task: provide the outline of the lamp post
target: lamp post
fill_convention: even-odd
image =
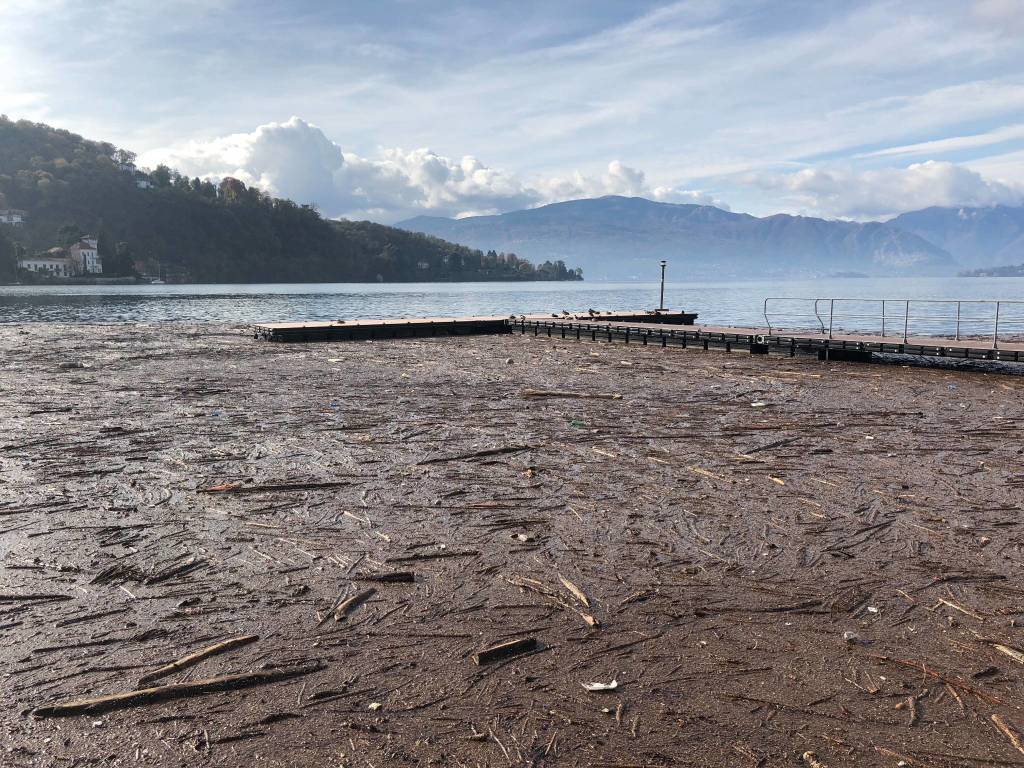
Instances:
[[[661,311],[665,310],[664,301],[665,272],[667,263],[665,259],[660,261],[661,273],[661,278],[660,297],[658,310]]]

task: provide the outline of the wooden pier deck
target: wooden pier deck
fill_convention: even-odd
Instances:
[[[831,334],[804,330],[695,324],[697,314],[681,312],[605,312],[591,316],[569,315],[472,316],[441,318],[390,319],[295,323],[268,323],[255,326],[255,337],[281,342],[335,341],[517,333],[581,340],[647,344],[688,348],[744,350],[754,354],[780,354],[813,353],[824,359],[866,361],[876,354],[892,354],[964,360],[981,360],[1024,363],[1024,341],[1000,341],[995,347],[990,339],[962,339],[922,336],[886,336],[835,332]]]
[[[756,354],[780,353],[794,355],[798,352],[815,353],[824,359],[870,360],[872,354],[897,354],[927,357],[1024,363],[1024,341],[1000,341],[996,348],[990,339],[961,339],[915,336],[904,337],[837,333],[830,334],[810,331],[709,325],[695,325],[689,326],[666,324],[655,327],[626,322],[578,321],[528,318],[510,321],[516,332],[584,340],[647,344],[685,348],[694,346],[706,349],[744,349]]]
[[[461,335],[498,334],[511,332],[511,322],[516,319],[530,321],[567,319],[608,322],[624,322],[650,324],[693,325],[697,317],[696,313],[668,311],[621,311],[590,314],[563,315],[539,314],[511,316],[477,316],[348,320],[257,324],[254,329],[256,338],[281,342],[335,341]]]

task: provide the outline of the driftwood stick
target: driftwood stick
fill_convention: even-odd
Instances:
[[[382,583],[416,582],[414,572],[410,571],[395,571],[375,574],[360,574],[354,577],[357,581],[370,581]]]
[[[225,640],[185,656],[179,659],[140,677],[137,687],[141,689],[151,682],[188,668],[207,658],[256,641],[259,637],[255,635],[244,635]]]
[[[584,592],[576,585],[563,576],[559,575],[559,579],[565,588],[585,607],[589,609],[590,605],[589,601]]]
[[[884,662],[889,662],[920,671],[924,675],[941,681],[953,687],[969,693],[990,704],[1001,705],[1005,702],[977,687],[957,678],[932,669],[921,662],[896,658],[874,653],[867,653],[868,657]]]
[[[0,595],[0,602],[8,602],[41,600],[73,600],[73,596],[63,594],[49,593],[25,594],[20,594],[4,593]]]
[[[481,458],[530,450],[533,446],[523,445],[512,445],[510,446],[481,450],[469,453],[423,460],[416,463],[417,466],[453,461],[468,460],[477,458]]]
[[[522,392],[522,397],[542,397],[563,398],[586,399],[599,399],[618,400],[622,399],[622,395],[618,393],[587,393],[559,390],[541,390],[527,389]]]
[[[1014,748],[1019,752],[1024,754],[1024,744],[1022,744],[1020,738],[1008,724],[998,714],[992,713],[991,720],[996,727],[1007,739]]]
[[[307,674],[319,668],[318,663],[301,667],[268,671],[236,674],[147,688],[129,692],[81,699],[41,706],[31,712],[34,718],[58,717],[97,713],[137,706],[165,700],[183,698],[214,692],[241,689],[275,682]]]
[[[334,610],[333,614],[335,621],[340,621],[375,594],[377,589],[371,587],[361,591],[341,602]]]
[[[533,637],[529,637],[499,644],[482,650],[474,654],[472,658],[478,666],[533,650],[537,647],[537,640]]]

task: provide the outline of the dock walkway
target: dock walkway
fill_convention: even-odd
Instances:
[[[871,354],[898,354],[931,357],[1024,363],[1024,342],[1000,340],[996,348],[991,339],[958,339],[917,336],[907,337],[833,333],[829,334],[810,331],[709,325],[688,326],[668,324],[654,326],[623,322],[564,321],[553,319],[530,319],[510,321],[517,332],[570,338],[684,347],[698,346],[704,349],[717,348],[726,350],[745,349],[755,354],[808,352],[817,354],[824,359],[870,360]]]
[[[583,340],[647,344],[685,348],[695,346],[703,349],[746,350],[754,354],[782,353],[792,356],[798,352],[816,354],[823,359],[869,361],[874,354],[892,354],[955,359],[1024,363],[1024,341],[935,337],[875,335],[761,327],[743,327],[695,324],[697,314],[681,312],[619,312],[588,315],[536,315],[362,320],[296,323],[268,323],[255,326],[255,337],[280,342],[338,341],[519,333]]]
[[[347,320],[282,323],[264,323],[256,325],[254,331],[257,338],[273,341],[284,342],[337,341],[458,335],[500,334],[512,332],[511,324],[514,320],[529,321],[568,319],[609,322],[613,321],[652,324],[694,325],[697,313],[658,311],[623,311],[564,315],[538,314],[511,316],[507,315]]]

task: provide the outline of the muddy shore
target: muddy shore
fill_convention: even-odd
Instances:
[[[297,345],[256,342],[241,327],[205,325],[0,326],[0,766],[162,765],[275,766],[537,765],[626,766],[1024,766],[1024,377],[985,372],[839,363],[514,336]],[[57,717],[46,706],[135,690],[143,676],[196,651],[242,636],[248,640],[143,685],[170,686],[230,675],[256,675],[245,688],[185,689],[179,696]],[[533,638],[537,645],[490,663],[475,664],[473,654],[497,644]],[[380,581],[394,572],[413,572],[415,581]],[[586,690],[583,684],[614,682],[614,690]]]

